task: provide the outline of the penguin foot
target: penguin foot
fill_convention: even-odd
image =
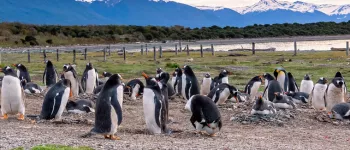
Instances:
[[[110,139],[113,140],[121,140],[121,138],[117,136],[111,135],[110,134]]]
[[[25,118],[23,114],[18,114],[20,115],[16,118],[19,120],[23,121]]]
[[[110,139],[110,135],[104,135],[105,140],[106,139]]]
[[[8,119],[8,115],[6,114],[5,113],[1,119],[6,120]]]
[[[215,134],[211,134],[208,136],[214,137],[218,136],[214,133]]]

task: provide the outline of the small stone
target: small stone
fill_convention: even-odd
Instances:
[[[242,123],[243,125],[247,125],[249,123],[247,121],[243,121]]]
[[[230,121],[233,121],[237,119],[237,117],[232,117],[231,116]]]
[[[332,122],[333,124],[338,126],[339,124],[340,126],[340,123],[336,121]]]
[[[277,120],[277,125],[281,127],[284,126],[284,122],[280,120]]]

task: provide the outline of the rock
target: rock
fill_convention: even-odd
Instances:
[[[249,123],[246,121],[242,121],[243,126],[244,125],[247,125]]]

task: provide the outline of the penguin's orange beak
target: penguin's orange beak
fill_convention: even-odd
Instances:
[[[236,98],[236,103],[239,103],[239,101],[237,97],[238,96],[234,96],[235,100]]]
[[[259,98],[262,99],[262,96],[260,94]]]
[[[3,72],[3,70],[4,69],[0,68],[0,72]]]
[[[142,72],[142,76],[146,78],[147,79],[150,77],[146,74],[147,73]]]
[[[263,76],[259,76],[259,77],[261,80],[263,84],[265,82]]]
[[[73,94],[71,89],[70,92],[69,96],[70,98],[73,97]]]
[[[12,66],[16,67],[17,64],[12,64]]]

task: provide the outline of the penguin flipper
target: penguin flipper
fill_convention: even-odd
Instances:
[[[154,98],[155,106],[155,111],[154,109],[155,113],[155,118],[156,124],[159,125],[157,126],[161,128],[162,127],[160,122],[161,118],[160,119],[161,112],[162,104],[159,97],[155,96]]]
[[[187,78],[186,79],[186,83],[185,90],[185,94],[187,101],[190,97],[190,91],[189,90],[191,86],[191,81]]]
[[[310,94],[308,99],[309,105],[312,105],[312,99],[314,91],[314,86]]]
[[[47,69],[46,66],[43,74],[43,80],[42,81],[44,85],[45,83],[46,75],[45,77]]]
[[[328,85],[325,91],[324,98],[325,107],[327,107],[327,99],[326,99],[329,86],[330,85]]]
[[[119,103],[117,95],[117,92],[115,91],[116,92],[115,93],[111,98],[111,104],[115,110],[117,114],[118,120],[118,124],[119,126],[122,122],[122,109],[120,104]],[[114,89],[114,90],[117,90],[115,89]]]

